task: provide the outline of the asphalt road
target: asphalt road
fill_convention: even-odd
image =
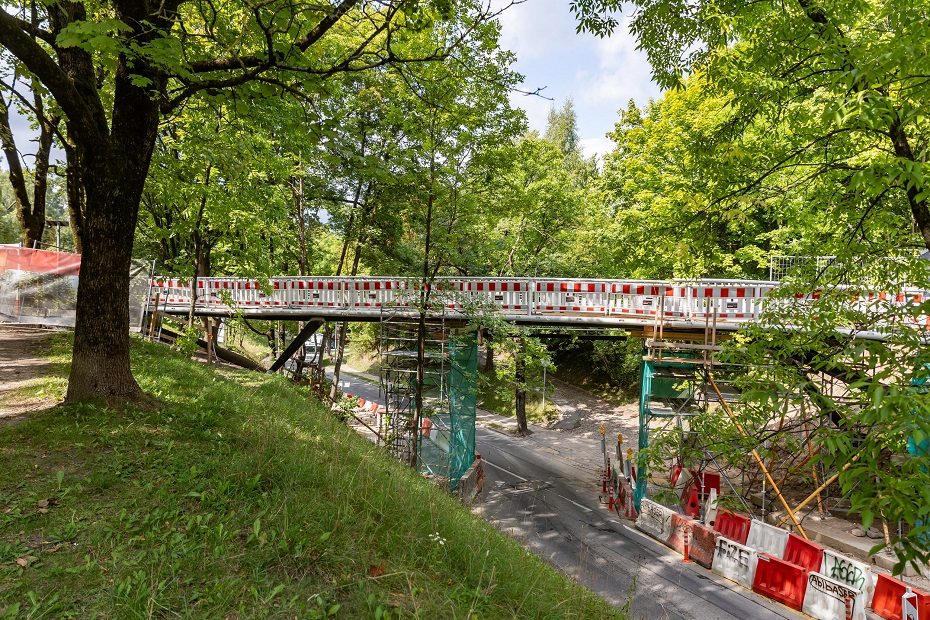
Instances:
[[[742,620],[764,620],[782,618],[803,618],[799,614],[744,589],[694,564],[684,564],[678,554],[636,530],[599,504],[598,473],[561,458],[529,449],[521,439],[478,426],[475,446],[485,462],[486,482],[482,498],[474,510],[498,528],[520,540],[525,546],[618,607],[629,609],[631,617],[647,619]],[[344,390],[371,400],[378,400],[378,387],[353,376],[347,376]]]

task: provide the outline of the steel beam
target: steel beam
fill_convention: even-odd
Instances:
[[[287,347],[269,369],[267,374],[273,374],[282,368],[288,359],[290,359],[312,334],[316,332],[325,322],[323,318],[316,317],[310,319],[294,340]]]

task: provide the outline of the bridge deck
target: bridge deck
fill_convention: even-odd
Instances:
[[[438,278],[430,284],[430,319],[455,322],[490,313],[514,324],[626,329],[646,333],[658,328],[688,333],[711,331],[731,332],[760,317],[770,304],[809,304],[820,296],[820,290],[786,299],[770,297],[779,285],[775,282],[740,280],[640,281],[584,279],[502,278]],[[417,316],[417,303],[421,296],[420,280],[394,277],[367,277],[344,278],[304,276],[261,280],[242,278],[198,278],[194,313],[199,316],[226,317],[240,316],[271,320],[312,320],[379,321],[386,315]],[[868,313],[880,312],[894,306],[911,306],[922,303],[928,294],[915,288],[893,293],[868,291],[847,286],[849,303]],[[190,311],[192,290],[189,282],[177,279],[155,279],[149,305],[167,314],[185,315]],[[915,328],[926,330],[930,321],[921,316],[913,319]],[[877,331],[870,337],[881,337]]]

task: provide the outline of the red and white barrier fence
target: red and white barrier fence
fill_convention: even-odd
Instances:
[[[868,608],[885,620],[930,619],[930,595],[888,575],[874,573],[869,565],[846,557],[797,535],[756,520],[721,509],[712,527],[648,499],[643,499],[636,523],[636,528],[707,568],[740,585],[820,620],[865,620]],[[741,539],[745,544],[729,537]]]
[[[774,282],[705,280],[691,281],[644,281],[514,278],[437,278],[431,285],[431,298],[452,312],[463,312],[478,305],[494,309],[508,316],[549,316],[602,317],[643,321],[662,320],[697,323],[738,324],[759,318],[767,295],[778,285]],[[233,278],[198,278],[196,307],[203,309],[324,309],[330,311],[376,311],[386,307],[412,308],[419,297],[420,282],[416,279],[392,277],[371,277],[339,278],[306,276],[273,278],[268,280]],[[929,294],[915,289],[896,293],[872,292],[848,287],[851,305],[862,312],[883,312],[893,307],[915,309],[905,322],[920,329],[930,329],[930,320],[919,308]],[[177,278],[156,278],[151,281],[163,307],[188,308],[191,301],[190,282]],[[815,291],[781,303],[808,303],[821,295]]]

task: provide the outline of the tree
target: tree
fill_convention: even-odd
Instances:
[[[37,247],[42,241],[46,220],[46,205],[49,176],[50,159],[53,142],[61,121],[61,114],[50,103],[43,87],[28,75],[20,76],[20,67],[14,65],[9,81],[3,81],[2,89],[5,93],[0,93],[0,141],[7,163],[9,179],[14,192],[17,219],[21,230],[21,244],[27,248]],[[37,145],[32,171],[25,166],[16,143],[11,124],[11,109],[27,112],[33,119],[38,129]],[[20,91],[23,76],[27,83],[26,88],[30,91],[31,97]]]
[[[790,171],[795,180],[802,178],[824,189],[814,197],[819,206],[857,223],[907,210],[923,245],[930,249],[930,188],[925,177],[926,151],[930,127],[922,110],[930,96],[923,60],[930,52],[926,34],[928,3],[905,0],[883,0],[854,6],[841,3],[728,1],[724,3],[702,2],[687,6],[667,0],[637,0],[631,29],[648,55],[657,81],[666,86],[681,85],[686,74],[699,72],[706,77],[712,94],[730,97],[732,112],[728,130],[731,137],[764,127],[776,128],[778,150],[754,155],[754,174],[715,197],[717,205],[762,193],[781,172]],[[609,12],[620,7],[616,0],[577,0],[571,5],[579,19],[579,28],[608,35],[618,24]],[[911,232],[907,222],[893,240],[898,243]]]
[[[925,498],[930,468],[926,406],[927,359],[920,322],[929,307],[905,291],[911,286],[924,291],[930,285],[925,261],[918,260],[907,246],[930,247],[930,194],[925,173],[930,126],[924,112],[930,93],[923,62],[930,50],[926,37],[929,3],[892,0],[853,4],[799,0],[790,3],[733,1],[683,4],[661,0],[637,0],[632,29],[648,53],[659,82],[689,88],[691,79],[703,79],[708,97],[725,97],[719,126],[706,142],[685,141],[681,153],[692,158],[729,142],[734,148],[704,164],[708,196],[702,210],[728,212],[740,203],[775,204],[778,200],[806,202],[787,211],[810,240],[821,234],[840,255],[831,266],[800,272],[768,302],[765,319],[741,335],[727,355],[746,370],[739,415],[753,436],[736,446],[740,458],[767,438],[775,455],[797,445],[797,438],[781,431],[787,415],[812,427],[813,460],[836,470],[843,492],[868,528],[875,519],[905,524],[901,536],[886,529],[886,541],[898,556],[897,572],[908,562],[926,562],[930,505]],[[608,12],[620,4],[611,0],[578,0],[573,4],[582,28],[608,34],[617,24]],[[723,442],[735,435],[714,411],[704,428]]]
[[[83,252],[68,400],[91,398],[138,398],[142,394],[129,369],[128,273],[140,201],[162,117],[177,111],[193,96],[219,96],[222,91],[255,82],[268,95],[286,92],[301,97],[316,90],[328,76],[401,62],[442,58],[474,25],[489,19],[489,11],[469,4],[468,17],[447,28],[444,45],[426,50],[410,46],[410,32],[432,28],[450,12],[448,2],[415,3],[402,0],[365,3],[358,0],[343,0],[336,5],[312,6],[281,0],[256,5],[235,3],[220,5],[179,0],[165,2],[117,0],[95,4],[65,0],[52,5],[17,5],[0,12],[0,43],[45,86],[65,116],[81,178],[94,180],[84,184],[86,199],[82,234]],[[42,16],[37,22],[21,18],[32,9]]]

